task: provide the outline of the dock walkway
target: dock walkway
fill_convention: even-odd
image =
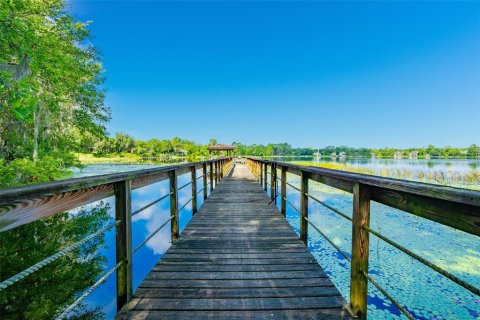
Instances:
[[[132,299],[116,317],[120,319],[201,319],[207,318],[242,319],[336,319],[349,316],[343,307],[346,303],[337,289],[276,207],[270,203],[269,198],[246,165],[236,164],[230,174],[221,181],[180,235],[137,289]]]

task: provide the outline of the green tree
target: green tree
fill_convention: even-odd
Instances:
[[[3,319],[52,319],[64,309],[74,302],[78,295],[95,283],[96,279],[103,273],[103,266],[106,258],[97,251],[104,245],[104,237],[98,237],[74,251],[12,285],[0,292],[0,313]],[[82,239],[101,228],[109,218],[108,212],[109,206],[103,202],[95,207],[87,210],[83,209],[73,215],[62,213],[0,233],[0,280],[6,279],[18,273],[64,248]],[[98,319],[104,317],[99,309],[89,309],[84,305],[76,309],[77,316],[87,319]]]
[[[75,129],[98,136],[105,135],[104,123],[109,119],[109,110],[103,105],[102,68],[97,51],[91,44],[86,23],[75,21],[65,10],[63,0],[18,0],[14,1],[0,0],[0,119],[0,152],[7,162],[16,158],[29,157],[35,161],[44,155],[56,152],[58,157],[71,151],[76,144],[75,137]]]

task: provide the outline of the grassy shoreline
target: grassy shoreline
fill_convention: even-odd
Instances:
[[[418,171],[390,168],[383,168],[376,170],[365,167],[352,166],[346,163],[317,163],[302,161],[294,161],[290,163],[306,166],[314,166],[329,169],[359,173],[377,176],[393,178],[420,182],[429,183],[475,190],[480,190],[480,170],[473,170],[463,173],[456,172],[448,173],[447,175],[440,171],[422,170],[416,170]]]
[[[140,156],[132,154],[115,155],[103,156],[98,157],[91,154],[76,153],[75,155],[78,159],[83,165],[96,164],[120,163],[141,163],[142,159]]]

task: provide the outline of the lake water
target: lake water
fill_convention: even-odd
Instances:
[[[369,274],[418,319],[480,319],[480,298],[371,235]],[[479,238],[377,203],[372,203],[370,227],[475,286],[480,288],[480,242]],[[309,248],[344,296],[348,300],[350,271],[348,262],[311,227],[309,233]],[[314,202],[309,202],[309,218],[316,225],[345,252],[350,252],[351,238],[351,226],[350,222]],[[361,159],[348,161],[352,165],[366,165],[377,169],[383,166],[407,168],[411,170],[422,169],[468,172],[479,168],[477,161],[457,160],[379,160]],[[168,224],[133,256],[134,285],[135,289],[170,246],[170,228]],[[170,217],[168,198],[133,217],[133,248]],[[74,310],[80,314],[86,310],[96,310],[108,319],[113,318],[116,312],[115,289],[115,276],[113,275],[86,299],[83,308]],[[311,182],[309,193],[350,216],[352,211],[352,195]],[[369,289],[369,319],[393,319],[402,318],[400,312],[370,284]],[[132,191],[133,211],[168,193],[169,181],[163,181]],[[101,268],[104,272],[115,266],[115,230],[111,229],[104,237],[105,243],[97,250],[97,256],[101,257]],[[75,172],[75,177],[149,168],[156,165],[108,165],[88,165],[84,170]],[[110,198],[86,207],[87,211],[99,207],[105,208],[112,222],[114,201]],[[295,210],[287,205],[287,218],[294,230],[299,231],[299,217]],[[191,206],[187,205],[180,213],[180,227],[182,230],[191,218]],[[299,196],[297,191],[288,187],[287,198],[294,206],[299,207]],[[179,192],[179,207],[187,202],[192,195],[188,186]],[[37,279],[33,291],[38,290],[46,291],[50,288],[46,279]],[[178,183],[179,187],[190,181],[190,174],[179,176]],[[295,185],[299,184],[299,178],[289,174],[286,180]],[[34,234],[22,233],[24,239],[38,237],[38,230]],[[86,258],[93,256],[92,252],[80,252],[79,256]],[[55,276],[55,264],[44,269]],[[56,300],[67,299],[58,292]],[[198,191],[202,188],[202,179],[198,179]],[[79,210],[72,210],[70,216],[75,217]],[[202,197],[198,197],[199,205],[203,202]],[[80,286],[84,291],[88,286],[87,282],[84,287]],[[17,283],[16,285],[27,286],[28,284]],[[45,258],[39,255],[37,260]],[[93,278],[100,278],[100,273]],[[203,174],[198,170],[197,176]],[[76,261],[82,260],[76,256]]]

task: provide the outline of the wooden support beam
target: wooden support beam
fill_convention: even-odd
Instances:
[[[282,166],[281,169],[281,211],[282,215],[286,216],[286,176],[287,172],[286,167]]]
[[[202,164],[203,176],[203,192],[204,202],[207,199],[208,195],[207,182],[208,184],[207,177],[207,164],[205,163]]]
[[[358,183],[354,183],[353,188],[353,210],[352,233],[352,250],[350,290],[350,304],[354,315],[367,319],[367,301],[368,281],[363,272],[368,273],[369,251],[369,232],[364,227],[369,227],[370,217],[370,201],[371,193],[369,187]]]
[[[132,297],[133,293],[132,270],[132,245],[131,222],[131,184],[130,180],[125,180],[114,183],[115,207],[115,219],[120,222],[116,228],[116,260],[117,264],[121,263],[116,272],[117,302],[117,311],[121,309]]]
[[[307,247],[308,245],[308,221],[305,219],[308,218],[308,195],[307,197],[308,189],[308,174],[302,171],[301,178],[301,188],[300,198],[301,202],[300,207],[300,240],[304,242]]]
[[[177,171],[173,170],[169,172],[170,190],[170,205],[171,219],[172,217],[171,224],[171,234],[172,244],[179,236],[179,229],[178,212],[177,181],[177,177],[176,172]]]
[[[194,215],[197,211],[197,184],[196,171],[196,167],[192,165],[191,170],[192,187],[191,192],[192,190],[192,215]]]

